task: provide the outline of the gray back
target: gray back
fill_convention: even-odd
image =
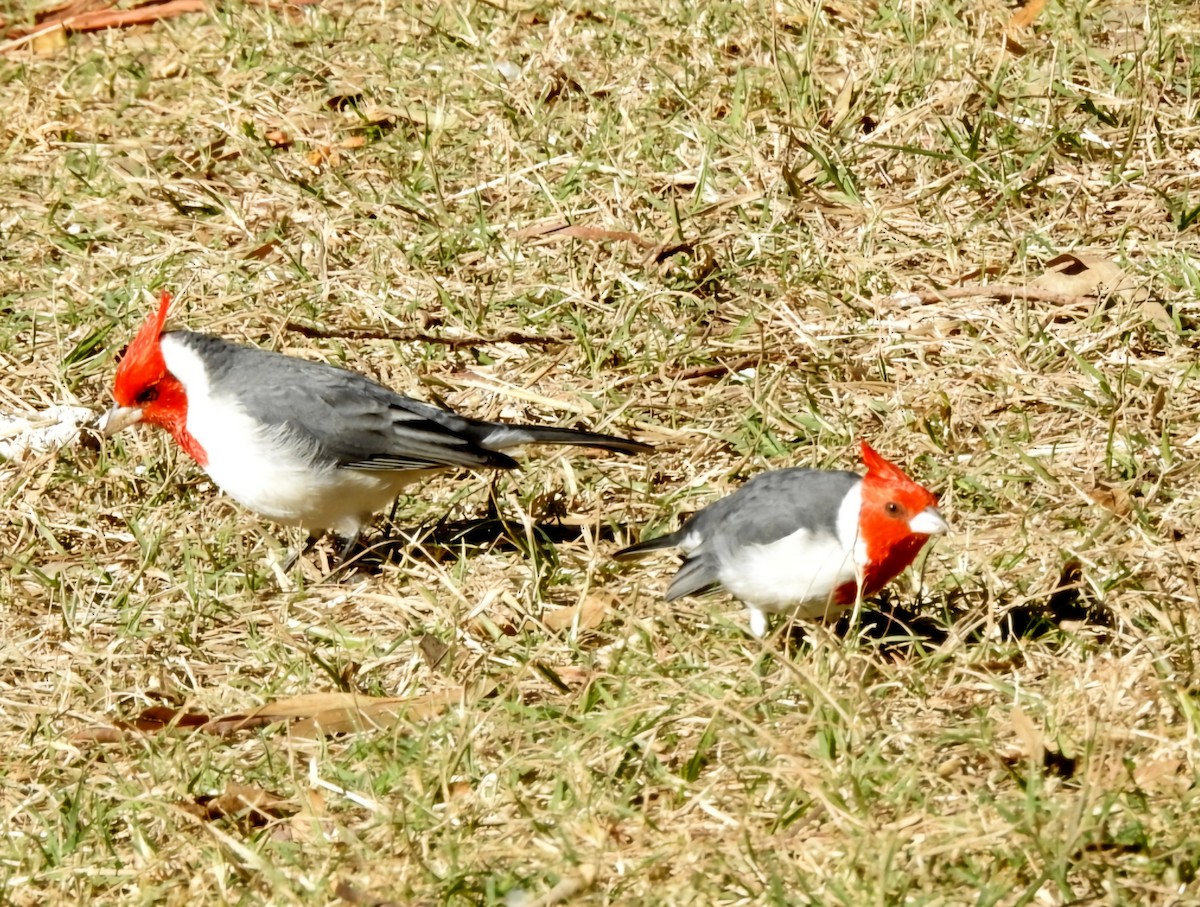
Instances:
[[[511,457],[480,447],[478,424],[449,411],[405,397],[362,375],[325,364],[303,360],[262,349],[234,344],[212,335],[173,331],[171,335],[202,355],[208,369],[211,393],[218,396],[235,396],[251,416],[267,425],[282,425],[312,444],[315,459],[332,460],[339,465],[365,469],[402,470],[449,466],[515,466]]]

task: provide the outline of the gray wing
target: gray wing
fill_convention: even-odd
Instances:
[[[674,536],[687,552],[684,563],[668,589],[667,601],[706,591],[718,585],[722,565],[737,560],[740,550],[748,546],[770,544],[803,529],[818,535],[837,535],[837,513],[847,493],[862,480],[853,472],[793,468],[773,471],[756,476],[733,494],[719,500],[695,514]]]
[[[251,416],[269,425],[280,425],[312,444],[315,456],[347,467],[392,471],[448,467],[515,468],[518,464],[509,456],[482,446],[481,423],[401,395],[361,375],[324,364],[302,360],[258,348],[235,345],[215,336],[180,331],[177,335],[205,357],[213,394],[223,394],[223,388],[237,388],[237,397]]]

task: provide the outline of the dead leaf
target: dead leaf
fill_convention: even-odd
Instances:
[[[690,254],[695,251],[692,243],[685,241],[669,241],[650,248],[644,257],[642,263],[643,268],[653,265],[663,264],[676,255],[681,254]]]
[[[629,231],[604,229],[568,223],[564,221],[548,221],[534,224],[516,231],[514,237],[519,240],[540,239],[547,241],[559,239],[575,239],[594,242],[617,241],[629,242],[647,249],[656,247],[655,243]]]
[[[1010,32],[1028,28],[1042,11],[1045,5],[1045,0],[1029,0],[1026,4],[1018,8],[1011,16],[1006,26],[1006,30]]]
[[[199,712],[187,711],[166,706],[156,706],[145,709],[132,723],[140,731],[154,731],[178,729],[185,730],[193,730],[204,726],[210,719],[208,715]]]
[[[80,729],[72,733],[71,738],[72,742],[81,743],[99,743],[104,744],[119,743],[137,735],[136,730],[115,724],[107,724],[105,725],[94,725]]]
[[[117,4],[115,0],[65,0],[65,2],[54,3],[40,8],[34,13],[34,22],[40,25],[51,22],[55,22],[84,13],[100,9],[107,9]]]
[[[1167,392],[1164,386],[1160,386],[1156,388],[1148,413],[1150,420],[1155,420],[1161,414],[1167,403]]]
[[[1098,485],[1088,494],[1092,501],[1120,517],[1127,517],[1132,511],[1132,498],[1127,491],[1119,487],[1111,487],[1104,485]]]
[[[419,642],[419,649],[428,666],[432,669],[438,669],[449,654],[454,651],[454,647],[441,642],[438,638],[430,634],[425,634]],[[455,659],[451,658],[447,667],[451,667]]]
[[[1142,304],[1142,313],[1150,323],[1164,333],[1173,334],[1177,332],[1175,322],[1171,315],[1161,303],[1151,299],[1143,299]]]
[[[297,811],[297,807],[285,799],[255,786],[238,784],[229,784],[222,794],[197,796],[193,802],[180,804],[181,808],[206,821],[216,821],[226,818],[235,819],[252,827],[260,827]]]
[[[115,0],[74,0],[74,2],[60,3],[41,11],[35,16],[36,26],[32,29],[19,26],[9,28],[4,35],[10,40],[0,43],[0,54],[29,45],[38,53],[50,53],[65,45],[67,33],[93,31],[147,24],[192,12],[204,11],[206,0],[169,0],[162,2],[151,0],[133,8],[112,10]]]
[[[426,108],[392,108],[382,107],[370,109],[355,120],[357,129],[374,129],[378,131],[391,131],[402,121],[423,130],[437,132],[458,127],[459,118],[442,110],[430,111]]]
[[[1012,708],[1011,715],[1011,720],[1014,732],[1021,742],[1026,756],[1036,765],[1042,765],[1045,758],[1045,749],[1043,735],[1019,705]]]
[[[857,86],[857,82],[853,73],[847,72],[844,81],[831,109],[828,113],[826,127],[830,132],[835,131],[842,125],[849,114]],[[823,121],[827,117],[822,117]]]
[[[1082,296],[1096,296],[1106,292],[1116,294],[1129,301],[1144,301],[1149,293],[1142,287],[1117,264],[1100,256],[1081,254],[1066,253],[1054,257],[1045,264],[1046,272],[1032,282],[1032,286],[1067,295]]]
[[[352,109],[357,109],[363,102],[364,96],[361,91],[353,87],[346,87],[326,99],[325,104],[330,110],[341,111]]]
[[[1029,51],[1022,44],[1014,39],[1011,34],[1005,33],[1005,49],[1010,53],[1018,57],[1026,55]]]
[[[682,382],[700,379],[711,379],[749,369],[764,363],[766,357],[759,355],[744,356],[739,358],[706,366],[696,366],[683,369],[676,369],[668,373],[668,377],[673,380]]]
[[[51,56],[68,46],[68,40],[66,30],[60,23],[46,30],[38,32],[31,40],[31,47],[34,53],[39,56]]]
[[[1177,782],[1181,780],[1181,771],[1183,764],[1178,758],[1167,757],[1140,764],[1134,772],[1134,780],[1140,787],[1151,788],[1165,786],[1160,782]]]
[[[382,728],[402,719],[419,720],[435,716],[449,706],[463,701],[466,694],[462,686],[415,697],[374,697],[348,692],[336,692],[305,694],[269,703],[247,713],[223,716],[204,728],[224,733],[297,719],[288,729],[293,736],[313,739],[322,736]]]
[[[470,782],[461,779],[448,782],[445,786],[444,791],[444,801],[448,801],[462,797],[471,792],[473,788]]]
[[[1043,734],[1019,706],[1015,706],[1011,712],[1013,728],[1022,745],[1024,759],[1044,774],[1068,779],[1074,776],[1078,768],[1078,759],[1066,755],[1060,750],[1046,745]]]
[[[313,739],[323,736],[389,727],[401,720],[417,721],[432,718],[456,704],[485,697],[495,688],[492,683],[483,683],[469,690],[461,686],[414,697],[377,697],[341,692],[305,694],[269,703],[248,712],[227,714],[216,718],[161,706],[145,710],[137,719],[84,729],[72,736],[75,740],[96,742],[118,742],[134,735],[170,731],[200,732],[217,736],[229,736],[243,731],[290,721],[289,732],[296,737]]]
[[[577,626],[582,630],[594,629],[602,623],[613,602],[613,597],[608,593],[593,592],[577,605],[555,608],[543,612],[541,620],[550,630],[559,631]]]
[[[966,761],[962,758],[958,756],[954,756],[941,762],[936,768],[936,772],[939,777],[944,779],[948,779],[960,774],[967,765]]]
[[[299,809],[291,818],[290,827],[293,839],[301,841],[311,841],[317,838],[318,832],[327,811],[325,798],[318,789],[313,788],[301,794]]]
[[[454,687],[449,689],[415,697],[381,698],[362,697],[355,694],[324,694],[330,697],[346,697],[345,701],[315,710],[309,717],[291,726],[290,733],[295,737],[314,739],[321,736],[380,729],[396,724],[400,720],[418,721],[434,717],[455,705],[463,703],[468,694],[464,687]],[[288,702],[275,704],[276,708]]]
[[[318,168],[325,164],[331,167],[336,167],[340,165],[341,160],[339,152],[333,147],[329,145],[319,145],[309,150],[305,158],[312,167]]]
[[[274,148],[287,148],[292,146],[293,141],[287,132],[278,128],[274,128],[267,130],[264,134],[264,138],[269,145]]]
[[[271,239],[245,253],[244,258],[250,260],[256,260],[260,261],[265,259],[281,246],[281,240],[277,239]]]
[[[102,9],[72,14],[69,7],[60,18],[46,20],[47,25],[75,32],[93,31],[147,24],[179,16],[188,13],[205,11],[205,0],[166,0],[166,2],[147,3],[137,7],[126,9]],[[48,29],[39,29],[24,38],[32,38]]]
[[[210,722],[210,715],[163,706],[154,706],[144,710],[136,718],[129,720],[119,720],[110,725],[98,725],[79,730],[72,735],[73,740],[82,742],[115,743],[137,736],[175,731],[192,732],[206,727]]]

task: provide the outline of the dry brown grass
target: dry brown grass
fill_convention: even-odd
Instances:
[[[179,292],[176,322],[351,367],[477,415],[630,431],[660,447],[640,461],[539,450],[519,475],[444,478],[401,506],[398,524],[430,534],[406,556],[336,582],[311,573],[281,592],[269,564],[282,547],[270,527],[225,501],[165,438],[145,431],[0,466],[0,654],[1,902],[36,903],[675,903],[1182,904],[1196,901],[1196,585],[1200,390],[1195,377],[1199,31],[1190,6],[1049,8],[1004,51],[1002,5],[699,5],[325,4],[297,13],[240,3],[144,29],[75,36],[57,53],[2,58],[0,411],[106,404],[114,358],[161,285]],[[670,558],[617,568],[608,559],[619,542],[665,526],[764,468],[802,464],[848,468],[859,436],[939,491],[955,531],[887,596],[914,629],[906,641],[856,627],[769,653],[744,635],[742,611],[722,598],[663,604]],[[235,734],[133,734],[109,744],[76,736],[161,704],[217,715],[316,690],[419,696],[461,686],[492,691],[433,717],[313,743],[274,727]],[[1059,283],[1029,288],[1053,257],[1068,250],[1117,262],[1139,287],[1053,303]],[[262,823],[221,816],[196,800],[242,785],[282,797]],[[439,518],[475,520],[495,509],[514,527],[432,551]],[[1017,297],[913,292],[1000,282],[1030,291]],[[464,345],[363,337],[384,337],[526,337]],[[596,626],[552,630],[578,604]],[[421,654],[434,639],[452,648],[440,662]]]

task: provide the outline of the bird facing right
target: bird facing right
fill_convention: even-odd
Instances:
[[[859,598],[875,594],[911,564],[930,537],[949,530],[937,506],[937,498],[864,442],[860,445],[867,474],[802,468],[781,469],[756,476],[734,493],[693,514],[676,532],[625,548],[614,556],[622,560],[665,548],[680,547],[686,558],[667,591],[666,601],[722,588],[741,600],[748,607],[751,633],[760,638],[768,634],[768,614],[794,612],[799,619],[818,620],[838,616]]]

